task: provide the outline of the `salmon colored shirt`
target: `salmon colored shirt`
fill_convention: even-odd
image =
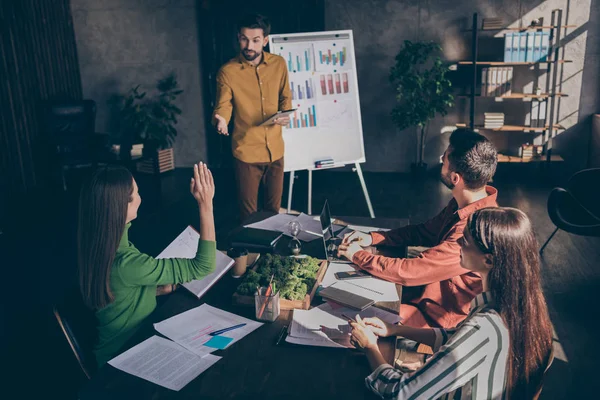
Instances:
[[[291,108],[291,92],[286,61],[282,57],[263,51],[263,58],[259,64],[255,66],[240,55],[232,59],[220,68],[216,79],[217,83],[216,103],[213,113],[213,123],[215,123],[214,115],[219,113],[228,123],[233,115],[234,121],[234,127],[232,135],[232,149],[234,157],[246,163],[269,163],[281,159],[284,155],[284,143],[282,135],[282,126],[275,124],[264,126],[258,126],[264,121],[279,111],[284,111]]]
[[[479,275],[462,268],[460,264],[460,247],[457,241],[462,235],[468,217],[477,210],[488,207],[497,207],[497,190],[487,185],[486,190],[488,196],[459,210],[456,200],[452,199],[449,203],[437,216],[422,224],[408,226],[387,232],[371,232],[374,245],[409,246],[422,246],[431,247],[415,258],[392,258],[372,254],[366,251],[357,251],[352,261],[361,268],[378,277],[405,286],[424,286],[423,291],[412,297],[403,295],[400,315],[405,325],[416,327],[432,327],[451,328],[456,326],[468,315],[471,301],[482,291],[482,284]]]

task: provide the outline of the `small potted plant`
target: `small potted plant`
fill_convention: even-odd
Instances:
[[[183,91],[179,89],[175,74],[172,73],[163,79],[159,80],[156,86],[156,91],[153,96],[147,96],[147,92],[140,90],[140,85],[133,87],[123,99],[122,106],[120,110],[121,124],[121,133],[122,141],[132,143],[142,142],[144,159],[136,164],[139,172],[154,173],[160,173],[174,169],[174,156],[172,147],[177,133],[175,126],[181,111],[174,103],[177,98]]]
[[[416,162],[411,164],[411,170],[418,174],[424,172],[427,168],[427,164],[423,162],[427,131],[427,125],[437,114],[446,115],[449,108],[454,105],[451,82],[446,75],[449,70],[448,64],[443,62],[439,55],[442,49],[439,44],[432,42],[417,42],[405,41],[403,47],[396,57],[396,63],[391,69],[389,80],[395,89],[397,104],[391,114],[394,122],[400,130],[415,126],[418,130],[419,145],[418,143]]]

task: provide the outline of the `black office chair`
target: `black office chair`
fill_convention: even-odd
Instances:
[[[97,369],[96,360],[95,356],[93,352],[93,347],[97,340],[97,321],[94,313],[85,306],[82,298],[78,290],[73,289],[69,291],[60,303],[54,305],[53,309],[54,315],[83,373],[89,380]]]
[[[95,129],[96,103],[92,100],[79,100],[77,101],[49,102],[44,104],[41,125],[41,129],[45,132],[46,140],[52,146],[56,164],[58,164],[64,191],[68,188],[66,175],[71,169],[95,166],[109,156],[109,135],[96,133]]]
[[[548,200],[548,209],[549,217],[556,226],[556,228],[540,249],[541,255],[549,242],[559,229],[561,229],[569,233],[585,236],[600,236],[600,168],[594,168],[581,171],[575,174],[570,178],[566,188],[556,188],[551,191]]]

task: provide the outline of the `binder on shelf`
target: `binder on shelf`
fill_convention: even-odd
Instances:
[[[536,32],[528,32],[526,33],[527,37],[527,44],[526,61],[531,62],[532,62],[536,61],[533,56],[534,50],[534,36]]]
[[[511,62],[515,62],[519,61],[519,41],[520,39],[518,33],[513,33],[511,47],[512,51]]]
[[[487,84],[488,86],[487,80],[488,68],[482,68],[481,85],[481,96],[487,96]]]
[[[505,94],[507,95],[511,95],[512,93],[512,85],[513,73],[513,69],[514,68],[511,67],[507,68],[507,76],[506,89]]]
[[[505,34],[504,57],[504,61],[507,62],[511,62],[512,60],[512,42],[514,34],[512,33],[509,33]]]
[[[527,61],[526,60],[527,42],[527,33],[525,32],[520,32],[519,35],[519,60],[517,61],[523,62]]]
[[[548,60],[549,46],[549,39],[550,33],[548,32],[542,32],[541,45],[541,56],[540,61],[546,61]]]
[[[540,61],[541,59],[542,52],[541,47],[541,41],[543,32],[539,31],[535,31],[537,32],[534,32],[534,36],[533,61]]]

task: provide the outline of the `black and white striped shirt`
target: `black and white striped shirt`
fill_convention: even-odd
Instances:
[[[505,393],[505,380],[509,343],[509,333],[499,314],[494,310],[490,292],[479,294],[472,302],[470,312],[465,320],[454,329],[434,329],[436,336],[433,355],[422,368],[414,372],[405,374],[387,364],[382,365],[365,379],[367,387],[384,399],[502,399]]]

